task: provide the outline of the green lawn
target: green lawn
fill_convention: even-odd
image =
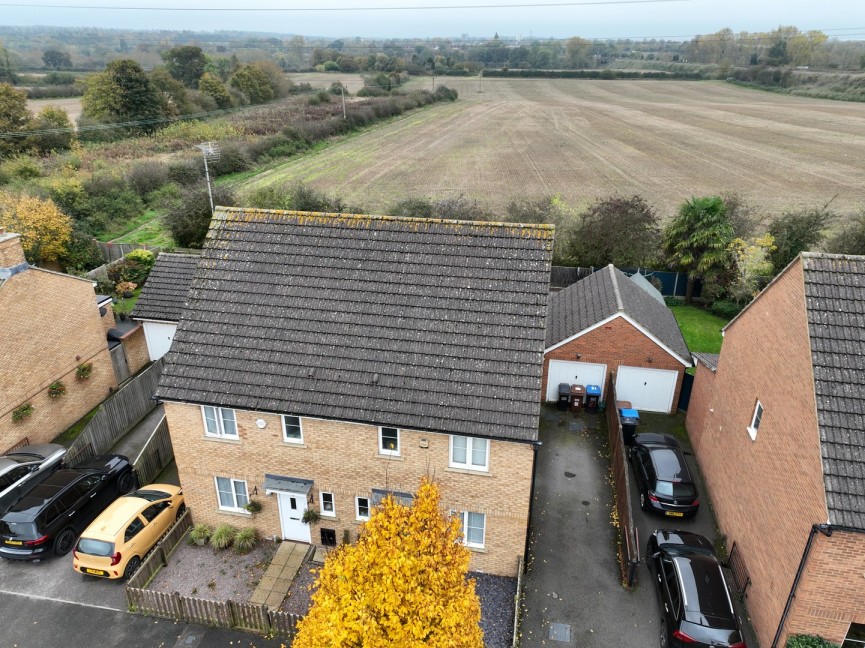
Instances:
[[[718,317],[701,308],[684,304],[670,307],[679,325],[689,349],[693,352],[716,353],[720,352],[722,340],[721,330],[729,321]]]
[[[135,243],[168,249],[174,248],[176,245],[170,233],[165,226],[161,215],[157,215],[134,230],[127,234],[116,239],[115,243]]]

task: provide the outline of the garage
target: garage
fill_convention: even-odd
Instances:
[[[677,371],[620,366],[616,378],[616,399],[630,401],[632,408],[643,411],[669,413],[671,409],[679,374]]]
[[[604,389],[606,376],[606,365],[602,364],[553,360],[549,360],[546,401],[556,401],[558,396],[558,385],[562,383],[586,385],[599,385]]]

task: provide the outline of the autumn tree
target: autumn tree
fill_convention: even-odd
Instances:
[[[27,128],[34,133],[27,140],[27,147],[35,150],[39,155],[46,155],[52,152],[62,151],[70,149],[75,141],[75,131],[66,111],[54,106],[46,106],[32,119]]]
[[[672,267],[688,274],[685,301],[692,301],[695,280],[703,278],[711,278],[729,268],[730,258],[729,245],[734,236],[733,229],[728,219],[723,199],[716,196],[701,198],[694,198],[681,205],[678,214],[666,227],[663,234],[663,249]]]
[[[54,49],[49,49],[44,52],[42,57],[45,68],[55,70],[72,68],[72,63],[69,53]]]
[[[218,108],[227,108],[231,106],[231,97],[224,85],[219,79],[209,73],[205,73],[201,78],[199,82],[199,88],[200,92],[212,98],[215,102]]]
[[[736,238],[731,241],[729,248],[731,255],[731,280],[727,286],[727,291],[731,299],[740,305],[746,303],[755,297],[758,291],[760,279],[770,277],[772,273],[772,265],[767,255],[775,249],[773,237],[767,233],[750,241],[740,238]]]
[[[46,200],[26,195],[17,196],[3,192],[0,196],[0,224],[9,231],[20,234],[25,255],[29,262],[37,265],[54,262],[65,253],[72,234],[72,220],[57,208],[51,199]]]
[[[355,545],[345,544],[329,555],[319,573],[310,611],[298,625],[298,633],[292,644],[293,648],[381,648],[397,646],[401,648],[483,648],[483,633],[480,627],[480,605],[473,579],[466,578],[471,553],[462,543],[462,532],[459,518],[445,516],[439,508],[439,488],[433,481],[424,478],[411,506],[400,505],[393,497],[387,497],[373,512]]]
[[[775,247],[769,254],[774,274],[778,273],[802,252],[814,250],[825,238],[825,231],[837,218],[837,214],[831,210],[828,204],[821,207],[786,212],[770,224],[769,233],[773,236]]]
[[[26,92],[14,88],[6,83],[0,83],[0,132],[7,133],[15,133],[23,131],[27,126],[32,115],[27,108],[27,99]],[[24,138],[14,137],[0,138],[0,159],[17,154],[25,147]]]
[[[119,59],[109,62],[104,72],[92,76],[87,79],[85,92],[82,101],[83,115],[103,123],[130,122],[145,122],[128,128],[133,132],[150,132],[156,127],[152,120],[162,117],[163,103],[159,93],[151,84],[147,76],[138,63],[130,59]]]
[[[150,83],[159,94],[162,104],[162,112],[167,116],[176,116],[189,113],[191,110],[186,88],[183,84],[172,76],[164,66],[160,66],[151,71],[149,78]]]
[[[244,65],[237,70],[230,82],[231,86],[246,95],[250,103],[255,104],[260,104],[269,101],[274,98],[274,91],[270,83],[268,76],[259,68],[253,65]]]

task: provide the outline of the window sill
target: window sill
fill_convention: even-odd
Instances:
[[[218,513],[224,514],[231,515],[239,517],[251,517],[252,514],[250,512],[240,509],[228,509],[220,507],[218,509]]]
[[[305,449],[308,447],[305,443],[301,442],[287,441],[283,439],[282,445],[286,447],[302,448]]]
[[[204,440],[213,442],[233,444],[240,444],[240,439],[235,437],[220,437],[216,436],[205,435]]]
[[[404,461],[404,459],[401,455],[389,454],[385,454],[379,453],[376,457],[380,459],[400,461]]]
[[[475,475],[479,476],[488,477],[492,477],[491,473],[487,470],[479,470],[463,468],[454,467],[450,467],[444,468],[445,472],[450,472],[454,473]]]
[[[352,521],[352,524],[359,526],[369,521],[368,517],[367,519],[356,519]]]
[[[339,522],[339,519],[337,515],[329,515],[322,513],[320,515],[320,521],[322,522],[326,521]]]
[[[479,547],[471,546],[466,545],[466,547],[470,552],[475,553],[486,554],[487,550],[483,547]]]

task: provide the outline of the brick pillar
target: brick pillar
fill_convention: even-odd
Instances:
[[[7,233],[4,228],[0,228],[0,268],[11,268],[26,262],[21,242],[21,238],[19,234]]]

